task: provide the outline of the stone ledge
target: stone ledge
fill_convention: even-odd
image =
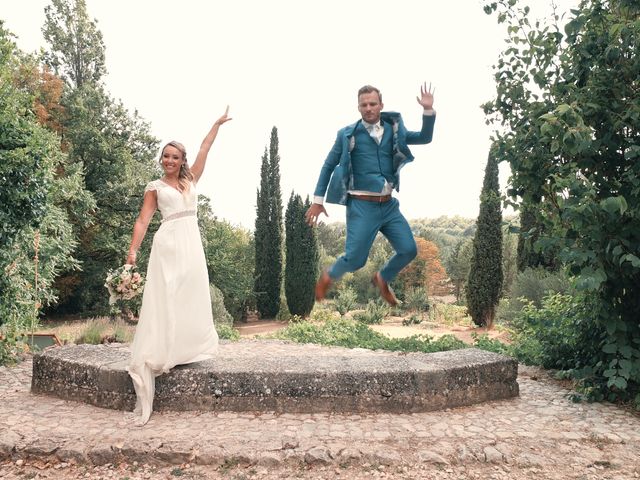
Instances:
[[[414,413],[463,406],[491,400],[510,398],[518,395],[517,362],[508,357],[472,348],[438,353],[404,353],[306,345],[267,340],[245,340],[237,342],[221,342],[219,356],[211,360],[177,367],[157,378],[154,410],[253,411],[257,412],[296,413],[330,412],[343,413]],[[135,391],[125,368],[129,358],[128,345],[74,345],[49,349],[34,356],[32,384],[32,392],[119,410],[132,410],[135,403]]]

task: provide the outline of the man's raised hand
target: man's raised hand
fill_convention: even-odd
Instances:
[[[426,110],[431,110],[433,107],[434,100],[435,86],[432,91],[431,82],[427,88],[427,85],[425,81],[421,88],[421,96],[416,97],[419,104]]]

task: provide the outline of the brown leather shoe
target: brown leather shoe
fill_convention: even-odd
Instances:
[[[393,292],[386,281],[382,278],[379,272],[376,272],[372,279],[372,283],[379,289],[382,297],[392,306],[395,306],[399,303]]]
[[[326,296],[327,291],[332,283],[332,280],[325,269],[321,275],[315,287],[315,297],[316,301],[322,301]]]

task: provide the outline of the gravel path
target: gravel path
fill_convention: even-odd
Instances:
[[[271,414],[176,412],[155,413],[146,427],[134,427],[126,413],[30,394],[31,360],[12,367],[0,367],[0,479],[50,478],[63,480],[80,478],[103,479],[262,479],[290,478],[331,479],[397,478],[402,479],[607,479],[616,480],[640,478],[640,415],[610,404],[572,403],[569,391],[541,370],[521,366],[519,377],[520,394],[518,398],[443,411],[412,414],[339,415],[325,414]]]

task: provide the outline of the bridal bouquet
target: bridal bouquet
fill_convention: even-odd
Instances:
[[[135,265],[126,264],[121,267],[109,271],[106,279],[105,286],[108,290],[110,295],[109,304],[113,304],[120,300],[129,300],[142,293],[144,286],[144,278],[137,270]]]

